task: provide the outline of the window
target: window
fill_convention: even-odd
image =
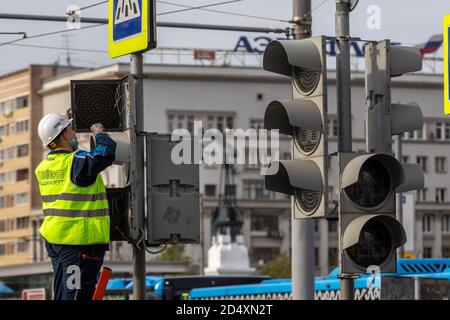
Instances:
[[[186,129],[192,134],[194,134],[194,118],[195,120],[194,116],[190,115],[188,115],[187,118],[187,125]]]
[[[426,202],[427,200],[427,188],[425,188],[417,190],[417,202]]]
[[[28,251],[29,245],[27,239],[20,239],[17,245],[17,250],[19,253],[23,253]]]
[[[436,157],[435,160],[435,169],[436,173],[445,173],[446,171],[446,157]]]
[[[24,108],[28,106],[28,96],[21,96],[23,97],[18,97],[15,104],[17,109]]]
[[[264,120],[262,119],[250,119],[250,128],[255,130],[264,129]]]
[[[280,160],[291,160],[291,153],[289,152],[283,152]]]
[[[230,116],[226,117],[226,122],[227,128],[232,129],[234,128],[234,118]]]
[[[435,197],[436,202],[445,202],[446,200],[446,189],[444,188],[436,188],[436,192]]]
[[[11,171],[9,172],[8,172],[0,174],[0,181],[3,181],[4,184],[11,184],[15,182],[16,182],[16,173],[15,171]]]
[[[338,248],[329,248],[328,251],[328,258],[329,266],[333,267],[333,268],[338,265]]]
[[[436,128],[435,135],[437,140],[442,140],[443,138],[442,127],[442,123],[436,123]]]
[[[21,181],[28,180],[29,174],[29,172],[28,167],[27,169],[23,169],[17,170],[16,175],[16,181]]]
[[[450,215],[447,214],[442,216],[442,229],[443,233],[450,233]]]
[[[6,205],[6,201],[5,196],[0,196],[0,208],[4,208]]]
[[[23,157],[28,156],[29,152],[29,148],[28,144],[23,144],[25,145],[21,145],[17,147],[17,157]]]
[[[423,258],[432,258],[432,248],[430,247],[424,247],[423,250]]]
[[[5,151],[4,150],[0,150],[0,162],[3,162],[5,158]]]
[[[402,156],[402,163],[408,163],[409,161],[409,156]]]
[[[5,255],[6,251],[6,245],[2,244],[0,244],[0,255]]]
[[[216,185],[205,185],[205,196],[210,197],[215,197],[216,195]]]
[[[29,217],[20,217],[22,218],[17,218],[16,227],[18,229],[25,229],[29,228]]]
[[[9,159],[14,159],[15,155],[15,149],[14,147],[10,147],[6,149],[6,159],[11,160]]]
[[[12,195],[7,195],[6,198],[6,207],[13,207],[14,205],[14,196]]]
[[[233,116],[218,116],[212,115],[192,114],[181,114],[176,111],[175,110],[174,114],[167,114],[167,127],[170,133],[176,129],[186,129],[192,134],[203,134],[200,132],[194,132],[194,123],[198,121],[202,122],[203,130],[206,126],[207,129],[217,129],[222,131],[226,128],[233,128],[234,122]]]
[[[6,125],[0,125],[0,137],[6,136]]]
[[[419,130],[414,131],[406,132],[403,134],[403,138],[406,140],[425,140],[426,138],[426,130],[425,123],[423,127],[423,128]]]
[[[423,216],[423,232],[426,233],[431,233],[433,229],[433,215],[430,215],[428,214]]]
[[[6,221],[4,220],[0,220],[0,232],[2,232],[6,231]]]
[[[168,115],[168,132],[171,133],[175,129],[174,125],[175,117],[174,115]]]
[[[7,125],[7,135],[15,135],[16,133],[16,128],[15,123],[11,123]]]
[[[331,137],[337,137],[338,135],[338,123],[337,119],[330,119],[327,121],[328,127],[328,136]]]
[[[337,221],[333,221],[329,220],[328,223],[328,231],[331,232],[337,232],[338,227],[338,223]]]
[[[16,195],[16,204],[23,204],[28,203],[29,199],[28,201],[28,193],[26,192],[24,193],[20,193]]]
[[[251,249],[252,257],[252,262],[261,265],[270,261],[274,260],[279,254],[280,253],[278,248],[262,247],[255,247]]]
[[[450,258],[450,247],[444,246],[443,245],[442,250],[443,258]]]
[[[435,135],[437,140],[450,140],[450,124],[448,123],[436,123],[435,131]]]
[[[315,233],[319,232],[319,221],[318,219],[314,219],[314,231]]]
[[[274,199],[276,194],[272,191],[268,191],[265,187],[264,181],[260,180],[262,181],[246,181],[245,180],[243,190],[244,188],[244,198],[247,199]]]
[[[21,134],[19,133],[27,132],[28,130],[28,120],[24,120],[22,121],[18,121],[16,124],[16,129],[15,127],[16,134]]]
[[[421,166],[423,171],[426,172],[427,172],[427,157],[425,156],[418,156],[416,159],[416,163],[420,165]]]
[[[253,214],[251,217],[251,230],[254,231],[278,231],[279,229],[278,215],[262,214]]]

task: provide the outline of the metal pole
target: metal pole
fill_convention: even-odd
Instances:
[[[145,213],[144,190],[145,192],[144,175],[144,140],[145,138],[143,134],[144,130],[144,111],[143,82],[143,54],[131,54],[130,76],[134,78],[134,99],[135,105],[133,106],[135,119],[134,133],[136,138],[134,146],[136,158],[135,160],[136,166],[131,169],[135,170],[133,182],[135,194],[133,208],[135,212],[134,216],[138,218],[137,224],[140,230],[144,230]],[[133,246],[133,281],[134,285],[133,290],[134,300],[145,300],[146,278],[146,273],[145,252],[144,245],[142,242],[141,245]]]
[[[349,0],[336,0],[336,36],[337,52],[336,56],[337,70],[337,101],[338,133],[338,152],[352,152],[352,144],[351,107],[351,93],[350,38],[349,16],[350,8]]]
[[[223,25],[201,24],[184,23],[164,22],[157,22],[157,27],[174,28],[182,28],[191,29],[210,30],[233,31],[241,32],[264,33],[277,33],[286,34],[290,31],[285,28],[271,28],[253,27],[241,26]],[[38,15],[16,14],[0,13],[0,19],[28,20],[41,21],[64,22],[68,20],[68,16],[58,16]],[[108,19],[102,18],[96,18],[80,17],[80,23],[104,24],[108,24]]]
[[[402,199],[402,193],[399,193],[395,196],[397,196],[396,201],[396,217],[399,222],[403,225],[403,220]],[[400,135],[396,135],[395,138],[395,149],[396,147],[395,154],[398,161],[402,162],[402,136]],[[403,258],[404,254],[404,246],[400,246],[397,250],[397,254],[398,258]]]
[[[294,219],[294,203],[292,206],[292,227],[291,244],[292,252],[291,256],[292,276],[292,298],[295,300],[314,300],[314,277],[315,273],[314,240],[314,220],[310,219]],[[303,39],[311,36],[311,0],[293,0],[293,12],[294,34],[294,39]]]
[[[337,81],[337,106],[338,128],[338,152],[352,152],[352,137],[351,114],[351,87],[350,42],[350,24],[349,20],[350,6],[350,0],[336,0],[336,13],[335,17],[336,23],[336,33],[337,53],[336,57]],[[340,274],[340,300],[353,300],[354,296],[354,280],[352,275],[344,274]],[[341,205],[338,209],[341,210]],[[339,185],[341,184],[339,180]]]
[[[356,278],[350,275],[341,275],[340,278],[340,300],[353,300],[354,298],[354,279]]]

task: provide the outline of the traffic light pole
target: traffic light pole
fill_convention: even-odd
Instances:
[[[292,298],[295,300],[314,300],[314,268],[315,264],[314,251],[314,219],[294,219],[294,208],[292,208],[292,228],[291,243],[292,251],[291,255],[292,277]],[[301,39],[311,37],[311,0],[293,0],[293,12],[294,34],[294,39]]]
[[[352,137],[351,114],[351,81],[350,58],[350,23],[349,18],[351,5],[349,0],[336,0],[336,34],[337,52],[336,59],[337,68],[337,106],[338,128],[338,152],[352,152]],[[353,300],[354,296],[354,276],[350,274],[340,274],[340,300]],[[339,205],[339,211],[343,207]]]
[[[130,72],[130,76],[136,80],[133,81],[134,87],[131,91],[134,95],[134,123],[134,130],[135,144],[131,147],[136,149],[131,154],[136,156],[136,159],[132,159],[132,170],[134,170],[133,178],[132,182],[133,186],[132,207],[133,205],[133,216],[139,220],[136,223],[140,230],[144,231],[145,209],[145,203],[144,196],[145,190],[144,175],[144,148],[145,138],[143,134],[144,130],[144,111],[143,82],[143,56],[141,53],[131,54]],[[146,276],[145,251],[142,241],[140,244],[133,246],[133,296],[135,300],[145,300]]]
[[[403,225],[402,194],[401,192],[397,193],[396,204],[396,218],[399,222],[399,223]],[[402,162],[402,135],[396,135],[395,138],[395,155],[398,161]],[[397,249],[397,257],[402,258],[403,258],[404,254],[404,246],[402,246]]]

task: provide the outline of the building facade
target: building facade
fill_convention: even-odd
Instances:
[[[168,133],[177,128],[184,128],[193,131],[195,121],[201,121],[203,129],[214,128],[221,130],[227,128],[262,128],[265,108],[273,100],[291,98],[290,80],[255,68],[145,65],[144,92],[145,96],[144,119],[145,131]],[[414,243],[416,257],[450,257],[450,214],[448,162],[450,155],[450,120],[443,116],[443,89],[442,76],[415,74],[393,79],[393,102],[409,103],[414,102],[421,106],[426,121],[423,130],[405,134],[403,141],[403,161],[420,164],[425,168],[426,187],[413,195],[416,201]],[[236,165],[236,199],[244,218],[243,235],[254,266],[266,263],[281,253],[290,251],[291,200],[286,196],[266,191],[258,165]],[[42,99],[44,113],[63,112],[70,104],[70,80],[115,79],[123,77],[129,70],[127,64],[116,64],[93,70],[82,70],[46,80],[38,94]],[[220,173],[221,167],[217,165],[202,165],[200,174],[202,211],[202,244],[188,246],[188,254],[194,263],[204,267],[207,260],[206,253],[211,244],[211,226],[212,214],[218,203]],[[336,221],[316,220],[315,237],[317,274],[326,274],[338,263],[338,229]],[[365,113],[364,74],[355,72],[352,76],[352,113],[353,151],[365,151]],[[329,72],[328,123],[329,147],[330,153],[337,151],[337,129],[335,73]],[[114,243],[109,259],[131,259],[129,245],[125,243]],[[115,166],[105,172],[105,182],[111,186],[122,186],[121,167]],[[337,199],[337,162],[330,161],[330,199]],[[290,140],[286,137],[280,137],[280,159],[290,159]],[[81,147],[88,148],[87,135],[80,135]],[[37,242],[37,251],[42,250],[42,243]],[[36,153],[42,156],[43,149]]]
[[[42,145],[37,134],[37,129],[39,121],[42,116],[42,100],[38,92],[41,88],[43,80],[64,72],[68,69],[55,66],[32,65],[27,68],[0,77],[0,266],[21,263],[32,263],[44,256],[44,251],[38,251],[36,231],[40,223],[42,214],[40,198],[37,183],[33,176],[34,169],[42,159]]]

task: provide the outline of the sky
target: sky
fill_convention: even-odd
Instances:
[[[369,40],[389,39],[406,44],[416,44],[426,42],[432,35],[442,33],[442,24],[443,16],[450,13],[450,0],[360,0],[358,5],[351,14],[351,36]],[[240,36],[248,36],[250,40],[262,35],[253,33],[165,28],[158,28],[158,47],[164,47],[218,49],[234,49]],[[260,19],[196,10],[160,15],[157,20],[163,22],[184,22],[200,24],[210,24],[283,28],[289,26],[287,22]],[[66,55],[64,49],[54,50],[4,45],[0,47],[0,74],[4,74],[27,66],[32,63],[53,63],[58,60],[60,64],[66,64]],[[14,13],[64,16],[69,5],[87,6],[101,1],[98,0],[0,0],[0,13]],[[292,17],[292,0],[243,0],[209,8],[235,13],[246,14],[286,21]],[[18,39],[19,35],[2,35],[1,32],[26,32],[28,36],[66,29],[66,24],[62,22],[47,22],[0,19],[0,43]],[[72,48],[92,49],[106,51],[108,46],[107,25],[65,33]],[[335,0],[312,0],[313,16],[313,35],[335,36]],[[112,60],[106,53],[89,53],[72,51],[71,56],[73,65],[95,67],[120,62],[129,62],[128,56]],[[17,44],[54,46],[64,48],[66,39],[60,34],[21,41]],[[107,3],[81,11],[83,16],[107,18]],[[190,6],[198,6],[222,2],[226,0],[168,0],[164,1]],[[179,9],[181,8],[157,1],[157,14]],[[374,9],[379,11],[376,28],[367,27],[367,20],[374,22]],[[279,35],[270,34],[269,37],[275,38]]]

